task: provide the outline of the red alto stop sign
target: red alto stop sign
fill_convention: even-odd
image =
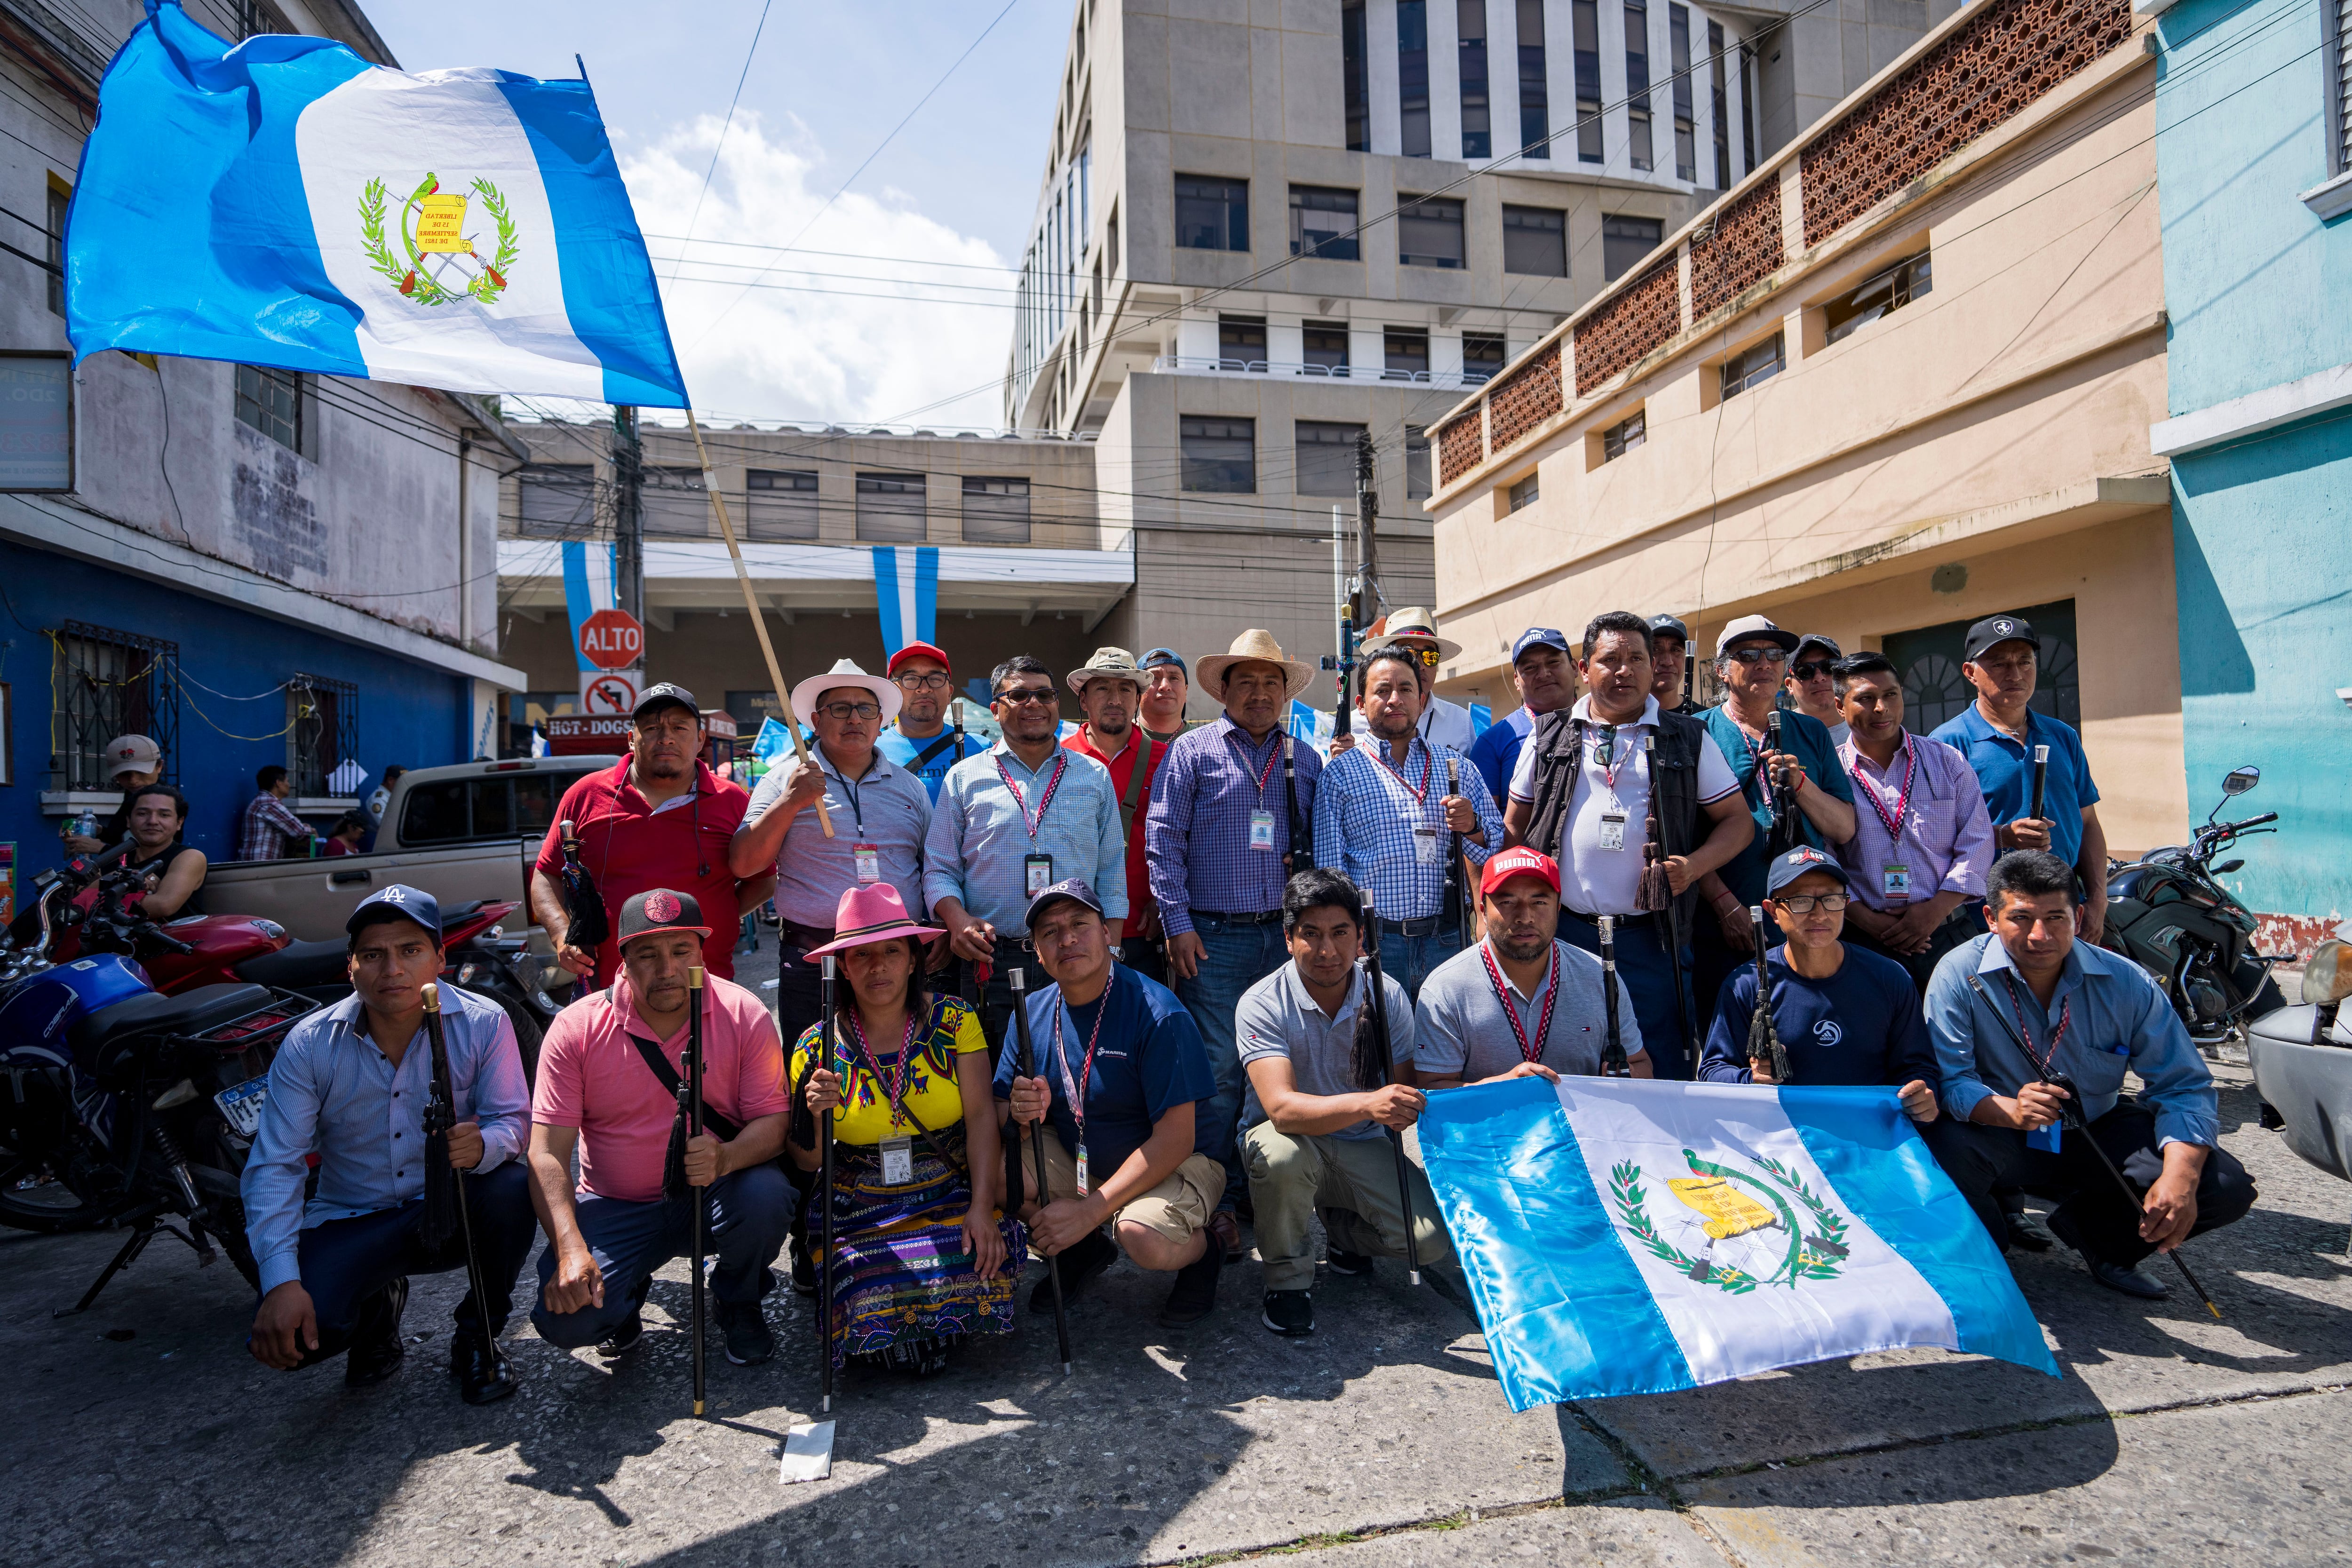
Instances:
[[[591,665],[603,669],[624,669],[641,664],[644,651],[644,637],[641,623],[618,607],[596,610],[582,623],[578,637],[579,652]]]

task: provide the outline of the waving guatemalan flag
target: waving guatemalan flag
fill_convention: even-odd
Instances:
[[[477,68],[410,74],[369,64],[342,44],[317,37],[260,34],[232,48],[171,4],[154,0],[108,69],[69,214],[65,261],[68,331],[78,357],[112,348],[479,392],[540,394],[652,406],[682,407],[688,402],[646,248],[588,83],[541,80]]]
[[[1549,1402],[1686,1388],[1783,1366],[1904,1346],[1932,1345],[1998,1357],[2058,1375],[2037,1323],[1982,1225],[1937,1166],[1891,1090],[1862,1088],[1780,1088],[1565,1077],[1556,1086],[1530,1078],[1433,1094],[1420,1125],[1421,1146],[1507,1396],[1515,1411]]]

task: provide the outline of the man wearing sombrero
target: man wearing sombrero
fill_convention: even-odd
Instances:
[[[1283,724],[1290,703],[1314,679],[1313,666],[1286,657],[1269,631],[1250,628],[1236,637],[1226,653],[1201,658],[1195,667],[1201,689],[1224,705],[1223,716],[1177,739],[1156,775],[1146,830],[1146,857],[1167,942],[1167,962],[1175,990],[1197,1025],[1215,1081],[1215,1095],[1200,1109],[1216,1127],[1230,1181],[1211,1226],[1231,1253],[1238,1252],[1239,1230],[1234,1213],[1247,1186],[1232,1145],[1246,1084],[1237,1052],[1234,1010],[1249,987],[1289,961],[1282,929],[1283,898],[1293,866],[1293,825],[1309,832],[1322,762],[1312,747],[1295,745]]]
[[[1460,645],[1438,637],[1433,613],[1420,606],[1409,606],[1388,615],[1377,634],[1364,638],[1360,650],[1365,656],[1389,647],[1402,650],[1415,660],[1424,705],[1415,731],[1430,746],[1448,746],[1466,754],[1475,739],[1468,709],[1434,693],[1433,685],[1439,665],[1460,655]]]

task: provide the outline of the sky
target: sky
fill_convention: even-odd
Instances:
[[[772,0],[722,149],[720,129],[762,12],[762,0],[374,0],[367,13],[405,70],[485,64],[539,77],[572,77],[584,61],[652,254],[688,388],[703,420],[993,427],[1001,418],[998,387],[1010,342],[1013,271],[1034,216],[1074,0]],[[825,204],[968,47],[972,52],[827,209]]]

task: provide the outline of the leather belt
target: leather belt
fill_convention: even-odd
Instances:
[[[1612,917],[1618,928],[1622,929],[1630,926],[1645,926],[1658,923],[1661,918],[1661,911],[1644,911],[1630,914],[1619,914]],[[1562,906],[1561,915],[1573,918],[1597,930],[1599,914],[1590,914]]]
[[[1381,922],[1383,934],[1392,933],[1410,938],[1435,936],[1442,932],[1454,930],[1457,923],[1442,913],[1412,920],[1399,921],[1383,918]]]
[[[1229,912],[1195,910],[1191,912],[1195,922],[1205,920],[1227,923],[1250,925],[1279,921],[1283,917],[1281,910],[1255,912]]]
[[[814,947],[824,945],[835,940],[835,931],[832,929],[809,926],[785,919],[779,919],[779,931],[784,945],[794,947],[803,952]]]

